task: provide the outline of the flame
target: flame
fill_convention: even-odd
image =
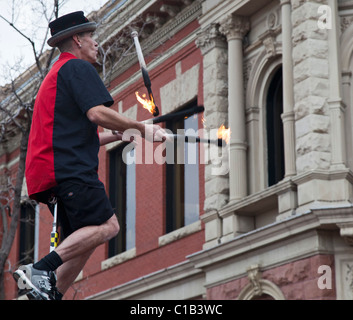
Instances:
[[[146,99],[146,94],[143,94],[142,97],[140,96],[138,92],[135,92],[136,97],[139,102],[140,102],[143,107],[144,108],[148,110],[151,114],[154,114],[155,110],[155,104],[152,96],[150,96],[150,100]]]
[[[221,139],[225,140],[227,144],[229,143],[231,131],[230,132],[230,128],[226,129],[224,125],[223,125],[218,129],[218,133],[217,135],[219,139]]]

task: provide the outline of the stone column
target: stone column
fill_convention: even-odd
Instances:
[[[285,179],[289,179],[296,175],[296,147],[295,124],[295,118],[294,107],[295,103],[294,94],[294,82],[293,59],[292,30],[291,4],[290,0],[281,0],[282,26],[282,58],[283,92],[283,111],[282,115],[284,143]],[[277,220],[282,220],[294,214],[297,206],[297,191],[295,185],[289,181],[281,187],[283,188],[278,194],[278,213]]]
[[[243,38],[249,29],[249,22],[247,18],[241,16],[229,15],[221,22],[220,31],[226,35],[228,43],[228,112],[229,126],[231,130],[229,162],[229,180],[230,202],[240,200],[247,195],[247,163],[246,154],[247,150],[244,95],[243,70]]]
[[[296,165],[295,128],[294,105],[294,80],[293,75],[292,40],[291,5],[290,0],[281,0],[282,20],[282,55],[283,63],[282,61],[283,77],[283,112],[282,116],[284,136],[284,146],[285,168],[285,177],[290,177],[296,175]]]
[[[227,43],[225,37],[220,33],[218,24],[213,23],[205,27],[198,35],[196,42],[197,47],[199,47],[203,56],[203,81],[204,103],[205,110],[204,115],[206,132],[219,128],[220,125],[227,122],[228,93],[227,78],[227,64],[228,60],[227,51]],[[222,220],[219,215],[218,210],[225,206],[229,200],[229,178],[228,174],[220,175],[213,174],[213,164],[212,162],[205,165],[205,199],[204,208],[205,214],[200,218],[205,224],[205,239],[204,250],[219,244],[222,234]]]

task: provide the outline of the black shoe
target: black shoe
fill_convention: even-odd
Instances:
[[[13,276],[16,281],[20,290],[26,290],[26,294],[29,300],[57,300],[57,290],[55,286],[56,282],[56,277],[54,272],[49,271],[40,270],[33,268],[33,264],[30,264],[22,266],[14,272]]]

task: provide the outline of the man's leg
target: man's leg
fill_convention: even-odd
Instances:
[[[94,251],[94,249],[90,251],[68,261],[59,267],[56,272],[57,278],[57,282],[56,286],[59,292],[64,295],[68,289],[72,284],[75,280],[83,268],[89,258]]]
[[[59,293],[63,295],[75,279],[80,271],[95,248],[116,236],[119,231],[119,225],[116,216],[114,215],[103,224],[96,226],[88,226],[77,230],[67,237],[58,248],[50,253],[35,264],[23,266],[14,272],[14,277],[16,281],[21,289],[25,288],[35,290],[35,294],[34,299],[41,298],[46,300],[55,299],[56,294],[54,289],[55,283],[52,279],[51,272],[62,266],[62,270],[59,271],[58,288]]]
[[[55,251],[60,257],[63,263],[64,263],[70,260],[88,252],[109,240],[117,235],[120,228],[115,214],[110,219],[101,225],[97,226],[90,226],[84,227],[75,231],[69,236],[59,245]]]
[[[64,210],[59,217],[59,221],[63,229],[69,234],[63,242],[53,251],[36,263],[32,265],[21,266],[13,275],[19,287],[33,290],[28,295],[34,290],[36,294],[33,299],[42,298],[46,300],[56,299],[56,282],[53,276],[53,271],[57,270],[60,266],[73,259],[77,259],[81,261],[77,268],[82,269],[93,249],[104,243],[118,234],[119,230],[119,225],[108,198],[107,197],[104,188],[93,188],[87,185],[68,182],[60,185],[61,189],[57,189],[58,195],[64,205]],[[62,290],[66,290],[67,283],[74,281],[79,271],[73,270],[71,277],[66,284],[62,284]],[[70,271],[67,266],[63,270],[65,276]],[[80,225],[86,225],[85,227],[77,228]],[[72,232],[70,228],[77,230]]]
[[[118,220],[114,214],[109,220],[102,224],[97,226],[87,226],[77,230],[71,234],[53,251],[47,255],[38,262],[33,265],[33,267],[39,270],[54,271],[64,263],[85,253],[93,249],[109,240],[115,236],[116,236],[119,231],[119,227]]]
[[[63,262],[63,263],[57,270],[57,287],[59,292],[64,295],[67,290],[75,280],[79,273],[83,268],[88,259],[95,249],[95,248],[116,236],[119,231],[119,227],[118,220],[114,214],[107,222],[99,226],[87,226],[76,231],[66,238],[58,247],[55,251],[59,255]]]

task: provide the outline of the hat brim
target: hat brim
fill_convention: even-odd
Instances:
[[[52,47],[56,47],[57,44],[73,35],[84,32],[88,32],[95,31],[98,25],[94,22],[89,22],[72,27],[57,33],[47,41],[48,45]]]

